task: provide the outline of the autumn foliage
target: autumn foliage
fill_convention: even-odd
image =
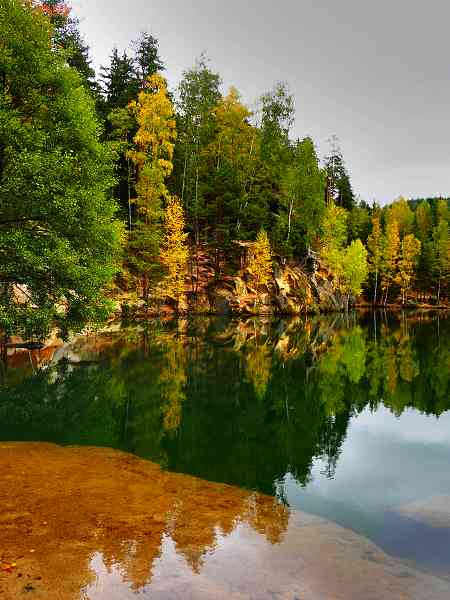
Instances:
[[[165,295],[174,298],[178,304],[184,295],[184,284],[185,274],[188,257],[188,248],[186,242],[188,235],[185,231],[185,224],[184,213],[180,201],[177,197],[172,197],[168,200],[164,218],[164,225],[165,233],[161,256],[163,263],[168,271],[163,283]]]
[[[256,280],[259,285],[268,285],[271,280],[273,271],[272,262],[272,252],[269,239],[265,230],[261,229],[258,233],[255,245],[253,258],[249,265],[249,269],[254,275]]]

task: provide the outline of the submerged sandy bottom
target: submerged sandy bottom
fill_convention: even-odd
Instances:
[[[7,444],[0,445],[0,600],[27,598],[39,600],[67,600],[190,599],[288,599],[292,600],[449,599],[450,583],[437,577],[421,573],[388,556],[367,540],[326,520],[297,512],[290,513],[271,498],[224,485],[210,483],[187,476],[164,472],[157,465],[117,451],[91,448],[63,448],[48,444]]]

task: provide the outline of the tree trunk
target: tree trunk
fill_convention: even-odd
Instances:
[[[389,288],[389,285],[387,285],[385,295],[384,302],[384,306],[388,305],[387,304]]]
[[[373,303],[375,307],[377,303],[377,297],[378,279],[378,268],[375,272],[375,281],[374,296]]]
[[[127,185],[128,207],[129,227],[130,232],[132,229],[132,221],[131,200],[131,178],[130,159],[127,159]]]
[[[288,221],[288,229],[287,240],[288,242],[290,238],[291,226],[291,221],[293,209],[293,200],[291,199],[289,208]]]

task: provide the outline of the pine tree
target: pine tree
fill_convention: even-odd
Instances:
[[[159,55],[158,41],[154,36],[144,31],[137,40],[133,41],[132,45],[134,50],[134,66],[135,75],[139,83],[140,88],[145,87],[147,78],[159,72],[164,71],[165,67]]]
[[[99,95],[99,87],[96,81],[95,72],[91,65],[91,60],[89,56],[89,48],[85,43],[81,35],[79,28],[79,20],[72,15],[70,6],[62,0],[43,0],[37,3],[37,9],[41,11],[50,21],[53,27],[53,42],[56,48],[63,51],[69,65],[74,68],[80,73],[84,85],[97,99]]]
[[[127,107],[130,101],[136,98],[139,91],[139,83],[135,75],[133,58],[125,52],[119,54],[118,48],[114,48],[110,59],[110,63],[108,67],[101,67],[100,74],[101,86],[104,99],[104,104],[102,108],[105,118],[114,109]]]
[[[402,304],[405,304],[407,297],[407,292],[411,289],[415,274],[416,265],[421,251],[421,242],[412,234],[408,234],[402,240],[400,257],[398,265],[398,273],[396,281],[398,282],[401,288],[402,300]]]
[[[325,158],[325,166],[327,173],[327,180],[326,199],[327,203],[332,201],[337,205],[350,211],[354,207],[355,203],[354,195],[352,189],[349,176],[345,165],[342,153],[337,137],[333,136],[329,141],[331,145],[330,153]]]
[[[249,269],[254,275],[258,285],[267,286],[271,280],[273,271],[272,260],[272,253],[269,239],[265,230],[261,229],[257,235],[254,251],[254,255],[252,260],[249,265]]]
[[[186,242],[188,235],[185,231],[185,223],[183,209],[180,200],[176,197],[170,197],[165,208],[164,223],[165,235],[161,255],[162,261],[168,272],[163,282],[164,290],[165,294],[175,300],[179,307],[183,300],[185,289],[185,274],[188,257],[188,248]]]

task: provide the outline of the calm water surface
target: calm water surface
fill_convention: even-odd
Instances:
[[[274,496],[289,509],[293,524],[301,512],[320,517],[372,542],[390,556],[422,572],[450,581],[450,323],[443,315],[381,314],[338,316],[288,320],[198,318],[118,326],[107,333],[81,337],[54,352],[10,355],[0,385],[0,438],[4,441],[39,441],[116,448],[156,462],[167,470]],[[154,569],[154,581],[164,581],[164,555],[175,570],[181,569],[174,544],[166,531]],[[100,554],[91,558],[99,580],[120,580],[120,572],[106,569]],[[237,545],[238,529],[229,535],[217,532],[216,548],[224,555]],[[220,574],[220,562],[213,566],[213,555],[204,566]],[[420,591],[405,597],[425,598]],[[262,541],[253,540],[250,547],[263,546]],[[92,587],[89,598],[101,598]],[[116,598],[110,588],[106,597]],[[252,535],[242,529],[240,537]]]

